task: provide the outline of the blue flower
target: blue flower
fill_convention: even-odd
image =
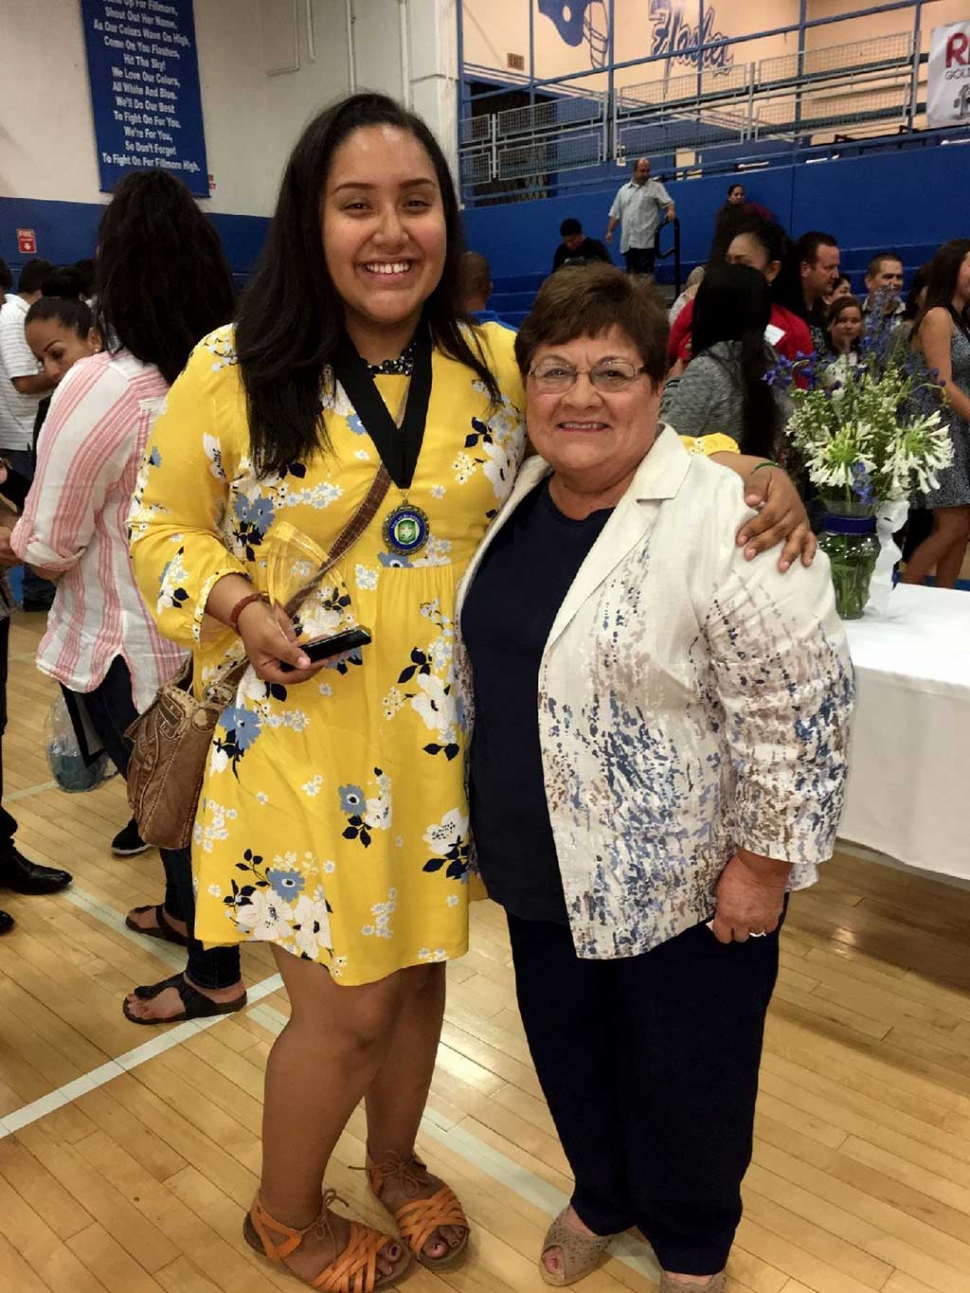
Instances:
[[[359,815],[365,807],[366,802],[364,791],[359,786],[353,785],[339,787],[339,793],[341,804],[341,809],[346,815],[353,816]]]
[[[227,732],[234,732],[235,746],[241,753],[251,748],[260,734],[260,720],[258,714],[242,707],[229,706],[223,713],[220,721]]]
[[[252,528],[262,537],[269,529],[273,519],[274,510],[272,501],[265,497],[258,497],[251,500],[244,495],[238,494],[234,500],[233,509],[241,525]]]
[[[159,450],[157,446],[153,446],[148,459],[149,466],[157,467],[161,466],[162,459]]]
[[[875,489],[869,473],[861,462],[856,462],[852,468],[853,481],[850,487],[861,505],[868,507],[874,506],[876,501]]]
[[[363,436],[367,434],[366,428],[357,414],[353,413],[348,416],[346,420],[349,429],[354,435]]]
[[[278,897],[284,900],[291,901],[297,898],[302,892],[305,886],[305,877],[296,870],[284,870],[277,868],[271,868],[266,872],[267,878]]]
[[[378,556],[379,563],[386,568],[412,568],[412,564],[407,557],[397,553],[381,552]]]

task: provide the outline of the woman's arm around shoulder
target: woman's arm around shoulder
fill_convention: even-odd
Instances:
[[[162,634],[186,647],[199,644],[208,597],[215,584],[226,575],[248,576],[246,564],[227,549],[220,527],[229,498],[229,474],[249,450],[244,407],[230,329],[221,329],[198,343],[185,369],[169,391],[165,406],[155,423],[145,453],[129,519],[132,564],[139,589]]]

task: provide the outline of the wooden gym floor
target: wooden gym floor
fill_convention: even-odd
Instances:
[[[234,1017],[149,1031],[126,1022],[119,1008],[126,989],[167,976],[182,964],[178,950],[137,937],[122,925],[126,908],[161,897],[160,868],[155,854],[123,862],[112,858],[108,842],[128,816],[118,781],[91,795],[67,796],[52,787],[44,753],[44,719],[53,688],[32,666],[41,617],[20,615],[14,625],[9,689],[11,720],[4,743],[7,802],[20,821],[19,843],[30,856],[74,871],[74,889],[51,898],[3,898],[18,927],[0,942],[0,1289],[5,1293],[149,1293],[254,1293],[298,1289],[296,1280],[258,1260],[241,1239],[241,1221],[257,1183],[262,1065],[288,1010],[266,950],[245,951],[251,1006]],[[732,1293],[969,1293],[970,1282],[970,892],[843,854],[826,867],[819,887],[795,898],[783,940],[782,972],[768,1024],[754,1160],[746,1182],[746,1213],[730,1265]],[[498,908],[479,903],[473,911],[473,952],[451,967],[447,1020],[420,1149],[462,1196],[475,1230],[467,1264],[438,1278],[416,1267],[401,1284],[411,1293],[536,1293],[544,1287],[534,1267],[542,1236],[569,1191],[568,1171],[539,1091],[516,1012],[507,940]],[[654,1290],[657,1271],[646,1246],[627,1235],[605,1266],[581,1286],[589,1293]],[[330,1183],[369,1221],[382,1221],[354,1167],[363,1163],[363,1121],[358,1111],[339,1145]]]

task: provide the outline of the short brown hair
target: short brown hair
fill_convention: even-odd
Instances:
[[[870,278],[881,272],[883,263],[890,260],[898,263],[903,267],[902,257],[896,253],[891,251],[885,251],[876,254],[869,261],[866,272],[866,277]]]
[[[835,322],[843,310],[847,308],[855,308],[864,316],[862,304],[854,295],[848,294],[834,299],[827,308],[826,325],[829,326]]]
[[[532,309],[518,332],[515,343],[515,354],[521,373],[525,377],[540,346],[566,343],[580,337],[596,337],[616,326],[623,331],[638,350],[646,373],[656,385],[666,376],[669,327],[664,303],[650,281],[640,276],[627,275],[616,267],[593,263],[566,266],[543,282]]]

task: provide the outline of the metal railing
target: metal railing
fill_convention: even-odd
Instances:
[[[921,54],[914,30],[734,65],[728,71],[708,69],[615,86],[610,96],[597,87],[586,89],[574,78],[560,92],[546,82],[540,101],[490,114],[466,116],[459,125],[461,180],[465,201],[496,194],[503,181],[532,181],[532,189],[544,192],[562,172],[580,172],[608,161],[626,162],[636,154],[685,156],[685,165],[699,165],[716,150],[772,140],[812,143],[819,137],[850,129],[861,137],[911,127]],[[650,68],[669,67],[664,61],[649,60]]]
[[[672,256],[674,260],[674,300],[681,294],[681,229],[679,217],[675,217],[673,221],[666,221],[659,225],[656,232],[654,242],[655,262],[666,260]],[[673,239],[670,247],[665,251],[660,251],[661,235],[665,228],[673,228]]]

